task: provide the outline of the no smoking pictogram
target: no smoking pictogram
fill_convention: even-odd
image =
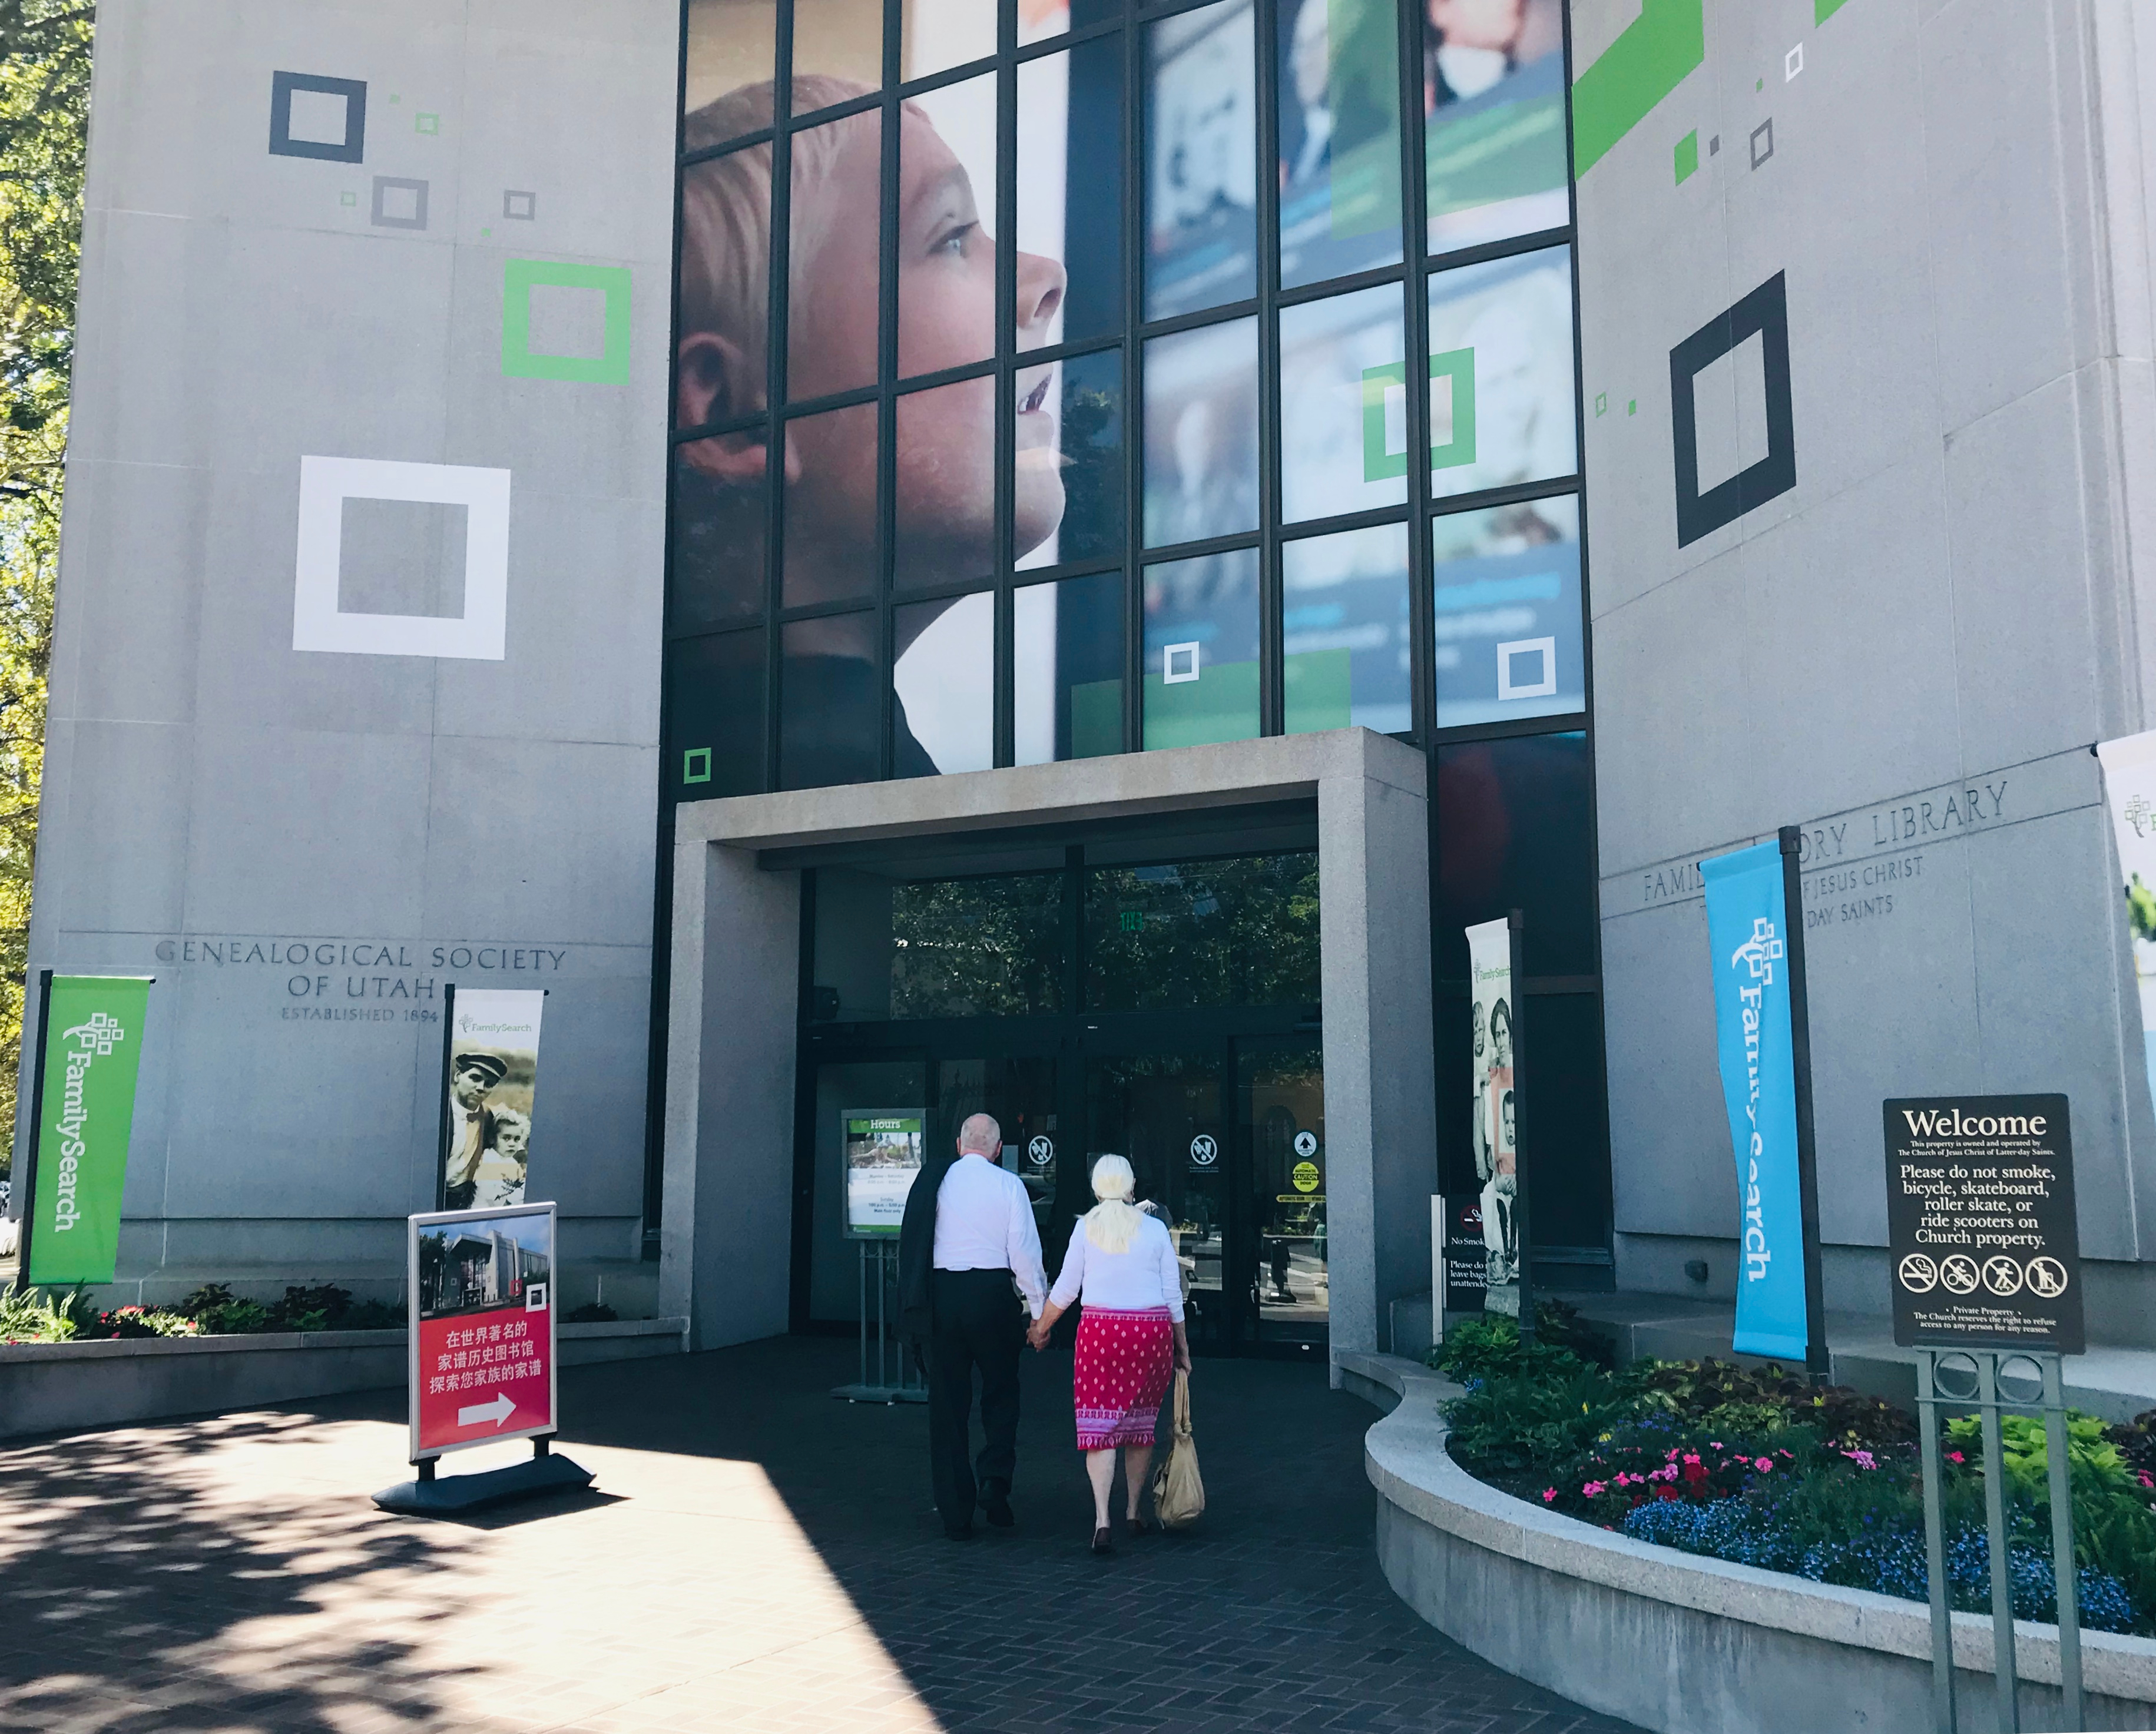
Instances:
[[[1915,1293],[1929,1292],[1938,1284],[1939,1273],[1937,1265],[1929,1256],[1921,1254],[1911,1254],[1902,1260],[1898,1268],[1899,1279],[1904,1287]]]

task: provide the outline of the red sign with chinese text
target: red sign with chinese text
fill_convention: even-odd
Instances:
[[[420,1319],[418,1325],[418,1451],[424,1453],[548,1429],[554,1424],[551,1317],[543,1286],[528,1296],[541,1304],[529,1307],[525,1298],[489,1310]]]

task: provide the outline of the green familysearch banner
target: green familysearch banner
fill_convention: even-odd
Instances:
[[[33,1191],[26,1216],[26,1283],[32,1285],[106,1282],[114,1279],[121,1203],[128,1152],[150,977],[54,975],[47,980],[41,1023],[42,1068],[38,1080]]]

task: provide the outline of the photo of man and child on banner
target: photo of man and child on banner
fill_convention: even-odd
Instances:
[[[525,1202],[544,990],[459,989],[450,987],[446,1010],[449,1021],[438,1207],[446,1211],[519,1205]]]

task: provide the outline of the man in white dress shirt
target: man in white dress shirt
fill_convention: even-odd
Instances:
[[[925,1167],[910,1193],[901,1228],[900,1259],[904,1330],[927,1347],[932,1473],[935,1500],[947,1535],[957,1540],[969,1536],[977,1501],[993,1526],[1007,1528],[1015,1521],[1009,1504],[1019,1411],[1019,1360],[1029,1323],[1045,1309],[1046,1283],[1031,1201],[1021,1180],[999,1166],[1002,1131],[992,1116],[976,1113],[959,1130],[955,1162]],[[973,1372],[979,1368],[984,1446],[968,1461]]]

